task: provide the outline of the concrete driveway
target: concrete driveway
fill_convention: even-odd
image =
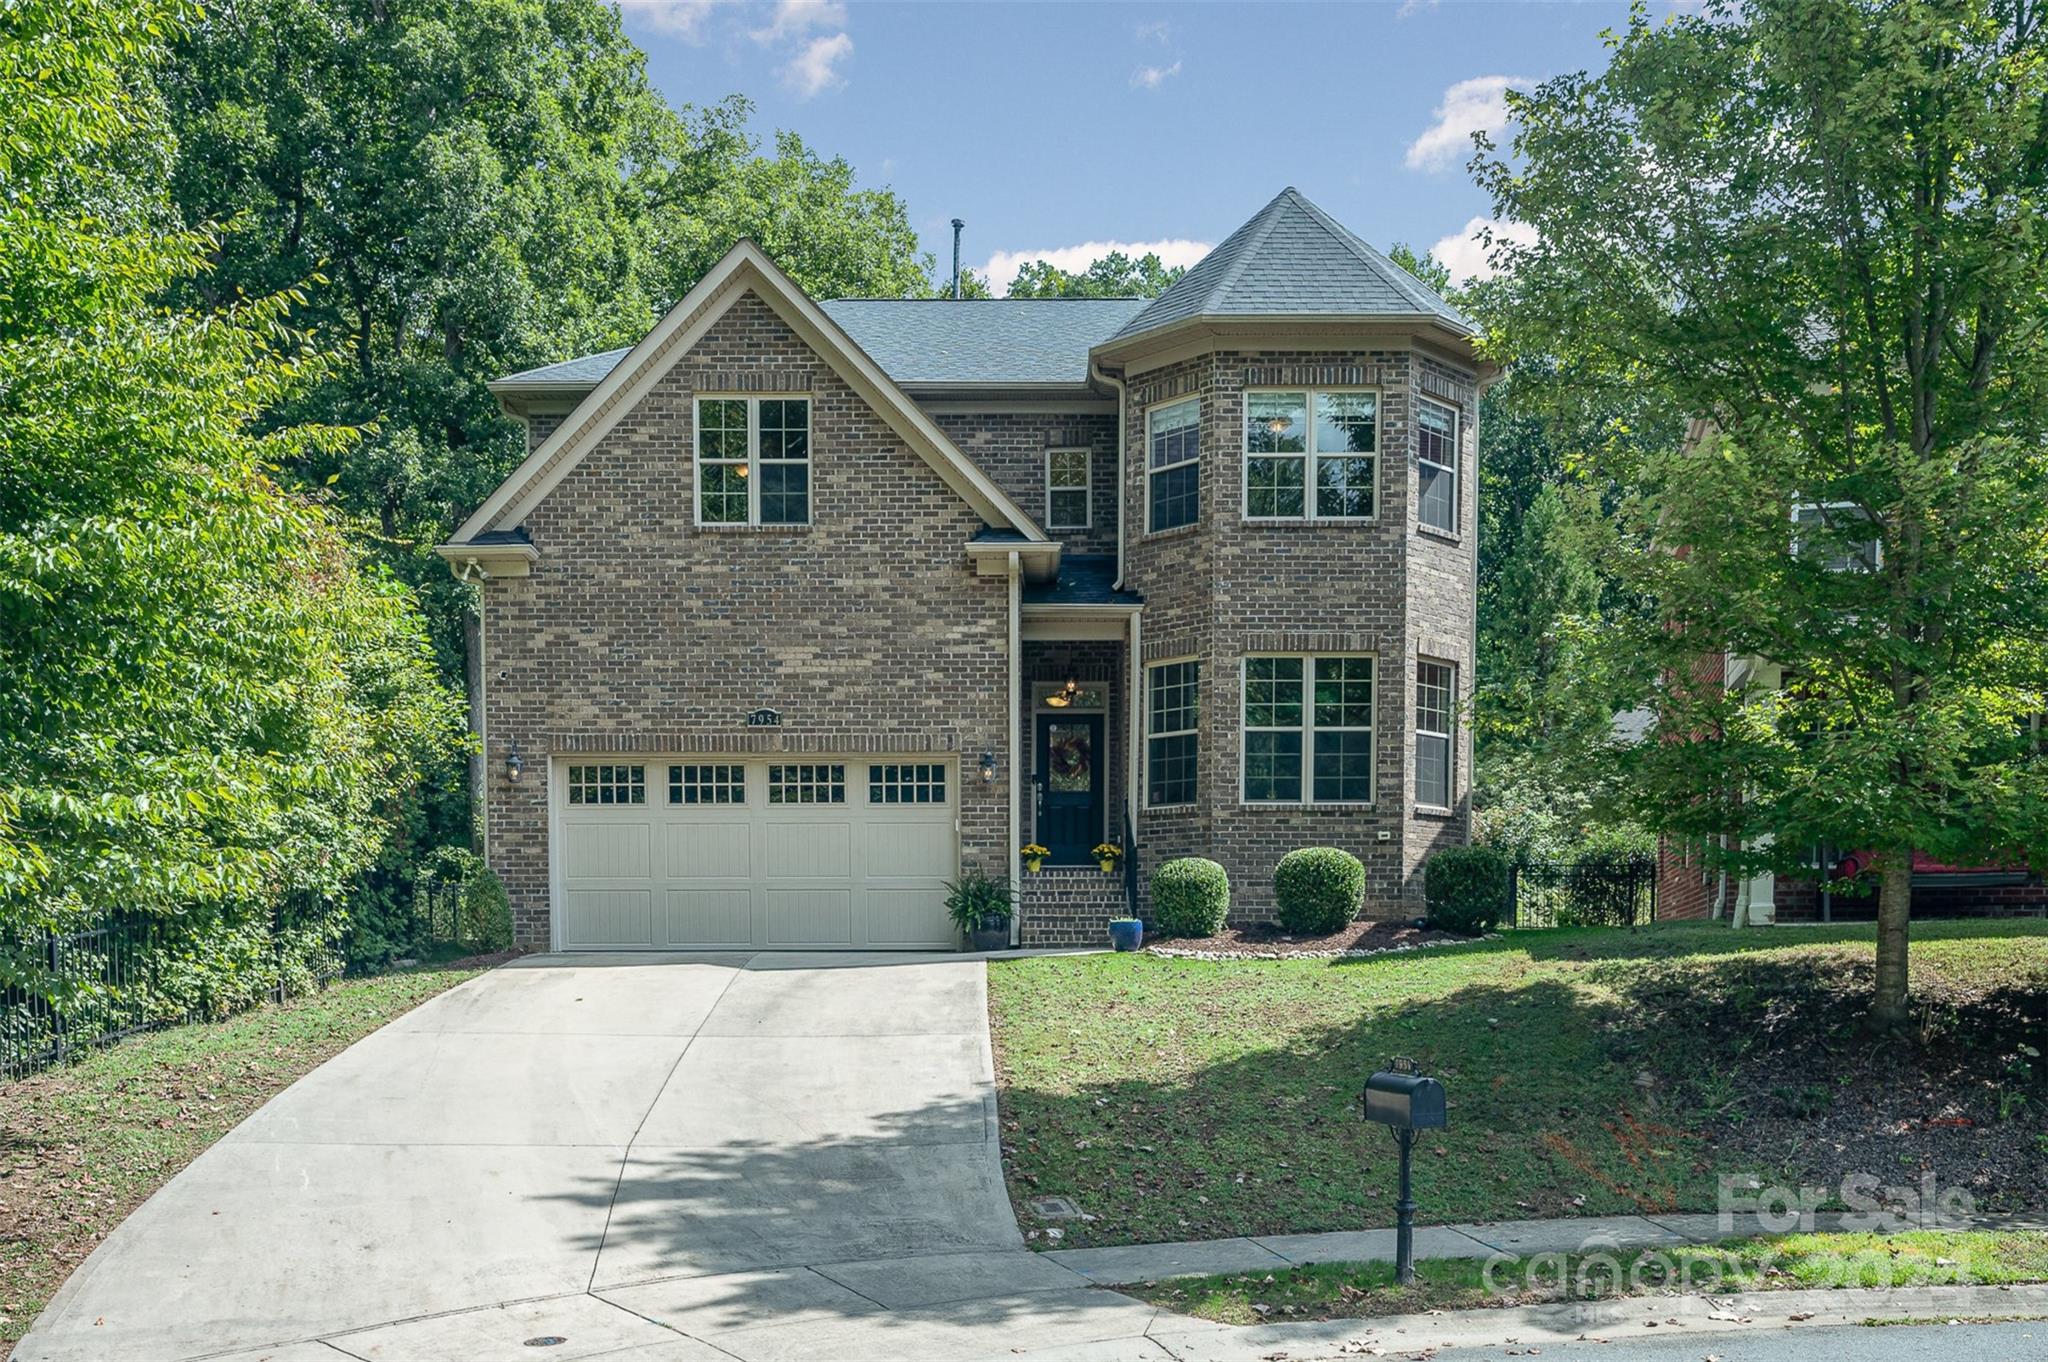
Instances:
[[[283,1092],[159,1192],[98,1249],[58,1294],[15,1355],[34,1362],[211,1357],[307,1362],[611,1357],[633,1359],[975,1357],[1070,1351],[1162,1357],[1143,1338],[1154,1312],[1024,1250],[1002,1185],[982,961],[957,956],[532,957],[461,985],[364,1040]]]

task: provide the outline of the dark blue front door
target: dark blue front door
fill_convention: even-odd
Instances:
[[[1097,715],[1043,715],[1038,718],[1037,777],[1039,788],[1038,841],[1048,848],[1050,861],[1057,864],[1082,864],[1093,860],[1093,848],[1102,840],[1103,800],[1103,716]]]

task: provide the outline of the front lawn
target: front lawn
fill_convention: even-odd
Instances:
[[[294,1079],[419,1003],[479,972],[474,963],[459,962],[334,983],[324,991],[217,1023],[183,1026],[118,1043],[77,1063],[0,1087],[0,1362],[5,1358],[64,1279],[103,1238],[158,1187]]]
[[[1395,1164],[1390,1134],[1358,1120],[1357,1093],[1365,1075],[1395,1054],[1412,1056],[1448,1086],[1452,1127],[1418,1143],[1417,1194],[1424,1223],[1716,1208],[1718,1175],[1839,1187],[1843,1174],[1866,1171],[1885,1184],[1961,1186],[1983,1211],[2048,1209],[2048,1062],[2026,1052],[2048,1034],[2048,922],[1916,923],[1913,962],[1920,1017],[1905,1043],[1872,1047],[1858,1031],[1871,968],[1871,927],[1736,930],[1710,924],[1509,933],[1497,941],[1357,959],[1205,961],[1130,954],[992,961],[989,976],[1007,1176],[1021,1222],[1039,1247],[1115,1244],[1387,1226],[1393,1219]],[[1089,1219],[1041,1220],[1028,1202],[1049,1195],[1069,1196]]]
[[[1529,1258],[1421,1260],[1412,1286],[1398,1286],[1391,1263],[1309,1265],[1274,1273],[1220,1275],[1117,1288],[1153,1304],[1207,1320],[1238,1325],[1411,1314],[1428,1311],[1526,1305],[1655,1293],[1994,1285],[2048,1281],[2048,1234],[1914,1231],[1893,1235],[1823,1233],[1763,1236],[1719,1244]]]

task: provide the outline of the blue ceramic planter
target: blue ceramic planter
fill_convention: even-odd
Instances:
[[[1110,921],[1108,925],[1111,941],[1115,950],[1121,952],[1135,951],[1141,946],[1143,937],[1143,923],[1135,919],[1119,919]]]

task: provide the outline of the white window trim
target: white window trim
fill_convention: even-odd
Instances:
[[[1452,463],[1447,465],[1435,460],[1423,458],[1420,451],[1420,418],[1416,421],[1418,471],[1416,505],[1416,522],[1419,528],[1438,534],[1456,536],[1462,532],[1462,509],[1459,465],[1462,461],[1462,411],[1454,405],[1417,396],[1418,410],[1426,405],[1449,413],[1451,426],[1450,441]],[[1452,521],[1448,527],[1431,524],[1422,519],[1423,502],[1419,469],[1424,465],[1447,474],[1450,480]]]
[[[693,396],[692,421],[692,512],[695,526],[716,531],[740,528],[762,528],[761,507],[760,402],[803,400],[807,405],[807,456],[802,462],[810,472],[807,478],[806,518],[798,522],[775,522],[764,528],[779,529],[805,527],[813,524],[816,492],[815,402],[808,391],[767,393],[698,393]],[[704,520],[703,505],[702,405],[706,402],[743,401],[747,409],[747,519],[741,522]],[[794,460],[774,460],[779,463],[798,463]],[[717,459],[717,463],[728,464],[733,461]]]
[[[1368,717],[1376,718],[1381,698],[1381,680],[1377,654],[1366,652],[1329,652],[1307,653],[1261,651],[1240,657],[1238,720],[1238,767],[1235,798],[1241,808],[1273,808],[1366,809],[1377,806],[1377,777],[1380,748],[1376,721],[1364,728],[1340,727],[1320,731],[1351,733],[1364,732],[1370,736],[1371,756],[1368,767],[1368,794],[1364,800],[1316,800],[1314,794],[1315,726],[1313,712],[1314,661],[1326,658],[1366,658],[1371,664],[1372,702]],[[1303,661],[1302,697],[1303,717],[1301,728],[1303,738],[1301,799],[1294,800],[1253,800],[1245,797],[1248,732],[1292,732],[1293,728],[1248,727],[1245,721],[1249,661],[1255,658],[1293,658]]]
[[[1157,529],[1152,528],[1152,492],[1154,476],[1193,464],[1199,469],[1201,454],[1202,398],[1198,395],[1182,396],[1154,403],[1146,409],[1145,437],[1141,460],[1144,477],[1143,534],[1148,536],[1180,533],[1200,524],[1201,510],[1198,472],[1196,519],[1185,524]],[[1151,448],[1154,424],[1159,414],[1176,407],[1192,404],[1195,410],[1195,455],[1179,462],[1154,468],[1151,463]]]
[[[1045,527],[1049,530],[1087,530],[1092,528],[1093,496],[1092,479],[1094,458],[1092,449],[1074,446],[1046,449],[1044,465],[1044,477],[1046,492],[1046,518]],[[1079,490],[1084,493],[1084,515],[1078,523],[1057,522],[1053,517],[1054,491],[1068,491]],[[1082,454],[1084,478],[1078,489],[1071,485],[1056,485],[1053,480],[1053,466],[1055,457],[1064,454]]]
[[[1379,387],[1356,385],[1325,386],[1317,387],[1261,386],[1244,390],[1240,411],[1240,520],[1254,524],[1311,524],[1366,525],[1378,522],[1381,503],[1381,448],[1384,436],[1384,393]],[[1316,514],[1316,463],[1323,455],[1315,447],[1315,397],[1320,394],[1368,394],[1374,395],[1374,450],[1370,457],[1372,464],[1373,514],[1369,516],[1330,516]],[[1300,456],[1256,454],[1249,448],[1249,408],[1252,397],[1267,394],[1290,394],[1298,392],[1305,394],[1308,447]],[[1252,458],[1301,458],[1304,472],[1304,512],[1298,516],[1254,516],[1249,513],[1249,463]],[[1358,458],[1357,453],[1330,454],[1331,458]]]
[[[1140,809],[1145,812],[1182,810],[1196,807],[1199,803],[1201,738],[1200,721],[1200,656],[1191,654],[1148,661],[1144,665],[1143,709],[1144,727],[1140,766],[1141,786]],[[1153,738],[1193,736],[1196,742],[1197,772],[1193,799],[1173,804],[1155,804],[1150,802],[1151,788],[1150,744]],[[1191,663],[1196,665],[1197,715],[1195,728],[1158,731],[1154,730],[1153,673],[1160,668]]]
[[[1853,510],[1861,513],[1865,510],[1860,504],[1852,501],[1836,500],[1832,501],[1797,501],[1792,504],[1788,516],[1792,529],[1792,549],[1794,558],[1799,556],[1802,527],[1798,516],[1804,511],[1819,511],[1823,513],[1836,510]],[[1883,544],[1881,528],[1875,520],[1867,521],[1873,532],[1869,541],[1873,551],[1873,559],[1869,571],[1874,572],[1881,571],[1883,564]],[[1840,570],[1853,571],[1857,569],[1849,568]]]
[[[1413,722],[1418,741],[1425,736],[1441,738],[1446,742],[1446,801],[1440,804],[1424,800],[1418,785],[1415,796],[1418,807],[1431,812],[1449,812],[1455,809],[1458,793],[1458,778],[1459,774],[1457,732],[1459,689],[1459,666],[1455,661],[1434,657],[1418,656],[1417,668],[1427,665],[1447,669],[1450,679],[1447,730],[1441,732],[1422,728],[1419,699],[1420,677],[1416,678],[1418,691],[1416,711]],[[1420,765],[1418,759],[1416,770],[1418,782]]]

